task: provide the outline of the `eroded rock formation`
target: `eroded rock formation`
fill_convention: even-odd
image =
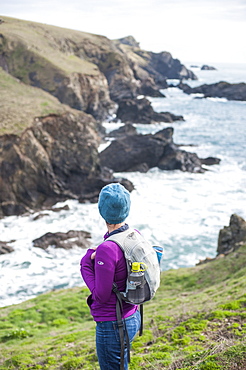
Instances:
[[[91,244],[90,240],[91,236],[92,235],[88,232],[79,230],[71,230],[66,233],[60,232],[53,233],[49,232],[38,238],[34,240],[33,241],[33,246],[36,247],[41,248],[45,250],[49,247],[68,249],[70,249],[74,247],[79,247],[85,249],[89,248]]]
[[[162,130],[153,135],[152,134],[144,135],[131,133],[131,134],[124,137],[121,136],[115,140],[104,150],[99,154],[101,163],[101,165],[111,168],[113,171],[118,172],[133,171],[146,172],[153,167],[157,167],[163,170],[177,170],[199,173],[206,171],[202,166],[202,160],[194,153],[190,153],[180,149],[179,146],[173,143],[173,128],[169,127]]]
[[[125,99],[120,101],[116,114],[117,118],[121,120],[122,122],[127,123],[137,123],[150,124],[156,122],[166,122],[171,123],[179,120],[184,120],[182,116],[178,116],[168,112],[155,112],[149,100],[145,98],[139,99]]]
[[[9,244],[9,242],[0,241],[0,255],[3,254],[5,254],[13,252],[14,250]]]
[[[244,219],[238,215],[236,214],[232,214],[230,218],[229,226],[225,226],[224,228],[220,230],[218,240],[217,255],[223,254],[225,255],[239,248],[241,244],[246,244],[246,223]]]
[[[229,100],[233,100],[244,101],[246,100],[246,83],[239,83],[231,84],[227,82],[222,81],[214,84],[206,84],[193,88],[186,84],[182,83],[179,84],[178,87],[188,94],[194,94],[198,93],[204,95],[204,98],[211,97],[225,98]]]
[[[96,131],[95,120],[90,116],[81,112],[75,115],[68,113],[60,116],[54,115],[35,119],[33,126],[25,130],[21,136],[11,135],[4,135],[0,137],[0,216],[16,214],[21,214],[30,209],[38,209],[49,206],[60,200],[69,199],[78,199],[88,201],[93,200],[103,186],[114,179],[112,172],[103,170],[100,165],[97,148],[101,139]]]

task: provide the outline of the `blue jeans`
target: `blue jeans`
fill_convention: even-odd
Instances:
[[[97,322],[96,329],[96,346],[98,359],[101,370],[116,370],[120,369],[120,343],[119,332],[117,324],[117,321],[107,321],[103,322]],[[136,334],[140,328],[141,318],[138,309],[134,314],[126,318],[125,320],[130,342],[132,342]],[[127,355],[127,351],[125,348],[124,361],[124,370],[128,369]]]

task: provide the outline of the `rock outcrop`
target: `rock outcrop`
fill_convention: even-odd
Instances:
[[[243,218],[236,214],[232,214],[230,218],[229,226],[225,226],[224,228],[220,230],[218,240],[217,254],[220,255],[226,255],[231,252],[234,251],[239,248],[241,244],[246,244],[246,222]]]
[[[94,118],[81,112],[76,115],[69,113],[60,116],[54,115],[36,119],[32,127],[26,129],[20,137],[15,135],[4,135],[0,137],[0,217],[16,214],[22,214],[30,209],[40,209],[51,205],[60,200],[69,199],[78,199],[88,201],[93,200],[103,186],[110,182],[115,180],[111,171],[104,171],[100,166],[97,148],[101,139],[96,131],[96,124]]]
[[[79,247],[85,249],[89,248],[91,245],[90,239],[92,235],[88,232],[79,230],[71,230],[66,233],[60,232],[53,233],[49,232],[38,238],[33,241],[33,246],[36,247],[41,248],[45,250],[49,247],[68,249],[75,247]]]
[[[202,166],[202,162],[195,153],[190,153],[179,149],[178,145],[173,143],[173,128],[169,127],[162,130],[153,135],[149,134],[148,135],[134,134],[112,141],[108,147],[99,154],[101,165],[111,168],[115,172],[137,171],[142,172],[146,172],[153,167],[157,167],[163,170],[178,170],[198,173],[202,173],[206,170]]]
[[[155,112],[149,100],[145,98],[139,99],[125,99],[120,101],[116,114],[116,117],[125,123],[138,123],[149,124],[157,122],[166,122],[171,123],[180,120],[184,120],[182,116],[178,116],[168,112]]]
[[[201,68],[201,70],[212,70],[210,71],[215,70],[216,70],[216,68],[212,66],[207,65],[203,65]]]
[[[6,242],[0,241],[0,255],[3,254],[5,254],[13,252],[15,250],[8,244],[10,243]]]
[[[108,137],[117,138],[123,138],[132,135],[137,135],[137,131],[136,127],[135,127],[131,124],[124,124],[124,125],[117,129],[112,131],[109,134],[105,135]]]
[[[246,101],[246,83],[239,83],[231,84],[227,82],[222,81],[214,84],[206,84],[193,88],[186,84],[182,83],[179,84],[178,87],[188,94],[194,94],[198,93],[204,95],[204,98],[211,97],[225,98],[229,100],[231,100]]]
[[[196,264],[199,265],[204,264],[218,259],[223,258],[229,254],[237,250],[241,246],[246,244],[246,223],[243,218],[236,214],[232,214],[230,218],[229,226],[225,226],[224,228],[219,231],[217,251],[217,254],[215,258],[207,257],[203,260],[201,260]],[[238,257],[238,254],[235,254],[235,257]]]

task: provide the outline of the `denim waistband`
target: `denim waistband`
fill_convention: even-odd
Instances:
[[[129,320],[137,314],[137,312],[139,312],[137,309],[133,314],[123,319],[126,321],[128,321]],[[110,322],[114,324],[115,323],[117,323],[117,320],[113,321],[109,320],[111,321],[99,321],[96,323]]]

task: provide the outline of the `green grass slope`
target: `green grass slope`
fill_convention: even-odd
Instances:
[[[144,306],[144,332],[142,337],[137,336],[133,344],[132,351],[130,369],[203,370],[246,370],[246,245],[226,257],[198,266],[163,272],[161,286],[153,300]],[[89,291],[85,288],[72,288],[72,289],[49,292],[29,301],[0,309],[0,369],[47,369],[51,370],[60,369],[66,370],[79,369],[99,369],[95,351],[95,325],[91,317],[85,301]]]
[[[0,67],[0,97],[1,95],[0,104],[0,135],[7,134],[15,134],[19,135],[26,128],[32,125],[34,117],[43,116],[53,113],[57,114],[61,114],[67,111],[74,111],[69,107],[60,103],[56,98],[42,90],[25,84],[8,74]]]
[[[33,55],[33,64],[37,64],[33,69],[36,71],[39,66],[41,71],[43,66],[47,77],[47,63],[52,67],[57,70],[68,75],[73,72],[77,72],[90,75],[94,75],[99,73],[98,69],[96,65],[87,60],[86,56],[80,55],[78,58],[75,54],[76,45],[82,45],[86,44],[91,48],[104,47],[108,47],[110,41],[105,37],[82,32],[49,25],[2,16],[3,22],[0,26],[0,31],[5,39],[0,40],[0,46],[3,51],[8,49],[7,53],[11,53],[11,49],[15,51],[11,61],[16,65],[13,66],[16,71],[18,63],[20,69],[19,74],[23,68],[23,73],[26,73],[25,68],[26,59],[28,53]],[[10,47],[6,48],[6,40]],[[19,45],[18,49],[15,45]]]
[[[59,85],[66,84],[70,77],[76,73],[86,76],[99,76],[100,72],[96,64],[90,61],[85,52],[87,49],[92,55],[100,53],[101,50],[111,50],[111,41],[105,37],[48,25],[1,16],[3,21],[0,25],[0,67],[0,90],[0,135],[7,133],[19,134],[32,123],[34,117],[46,115],[52,113],[62,113],[70,109],[61,103],[53,96]],[[30,86],[37,86],[36,88]]]

